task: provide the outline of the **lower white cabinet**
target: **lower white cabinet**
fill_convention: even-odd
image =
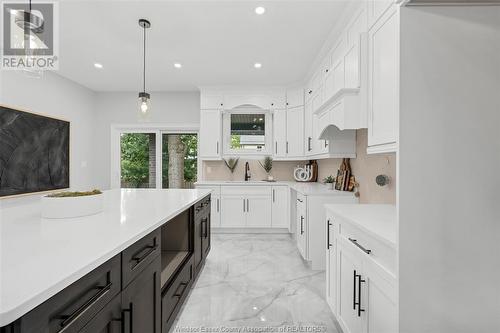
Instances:
[[[212,190],[211,197],[211,219],[212,227],[218,229],[230,228],[251,229],[284,229],[290,232],[290,212],[289,195],[290,191],[287,185],[266,186],[264,185],[208,185],[202,184],[195,187]]]
[[[298,249],[300,253],[305,260],[309,260],[309,256],[308,237],[309,236],[307,216],[307,198],[299,193],[297,193],[296,216],[296,241]]]
[[[397,292],[397,281],[393,271],[396,259],[395,250],[391,248],[365,233],[361,229],[354,227],[348,222],[335,216],[327,211],[325,223],[326,233],[326,298],[344,333],[398,333]]]
[[[289,190],[288,186],[272,186],[272,228],[285,228],[290,229],[289,210]]]

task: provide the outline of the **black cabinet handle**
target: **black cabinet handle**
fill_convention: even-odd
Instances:
[[[64,320],[60,323],[61,329],[59,333],[63,332],[82,315],[95,304],[99,301],[110,291],[112,284],[113,283],[109,282],[104,286],[98,286],[91,289],[98,289],[98,292],[78,308],[74,312],[69,315],[65,316],[59,316],[58,318]]]
[[[312,138],[310,137],[308,137],[308,151],[311,151],[312,150],[311,146],[311,142]]]
[[[357,309],[356,308],[357,303],[356,300],[356,279],[358,275],[356,274],[356,270],[354,270],[353,273],[353,310]]]
[[[208,234],[208,218],[203,218],[201,221],[200,238],[207,238]]]
[[[312,90],[310,90],[309,89],[308,94],[312,94]]]
[[[219,143],[217,140],[216,147],[216,153],[219,154]]]
[[[245,209],[245,199],[243,199],[243,212],[247,211]]]
[[[349,240],[350,241],[360,249],[367,254],[370,254],[372,251],[368,249],[367,249],[359,244],[356,239],[348,238]]]
[[[272,200],[274,204],[275,201],[275,189],[272,189]]]
[[[221,211],[220,210],[219,205],[219,198],[217,198],[217,212]]]
[[[361,278],[361,275],[358,275],[358,303],[357,301],[358,309],[358,317],[361,317],[361,312],[364,312],[365,310],[361,308],[362,304],[361,303],[361,283],[367,282],[365,280]]]
[[[303,225],[304,218],[305,217],[301,216],[301,235],[304,234]]]
[[[278,151],[278,144],[276,140],[275,145],[275,152],[277,155]]]
[[[245,199],[247,200],[247,206],[246,207],[248,213],[249,211],[249,199]]]
[[[137,254],[141,253],[142,252],[147,249],[148,249],[143,255],[139,257],[135,256],[132,257],[130,261],[135,261],[135,263],[132,268],[133,269],[134,269],[143,261],[150,255],[158,248],[158,245],[156,244],[154,245],[150,245],[146,246],[136,253]]]
[[[332,245],[331,243],[330,245],[330,227],[332,224],[331,225],[329,218],[327,221],[327,250],[329,250]]]
[[[289,144],[287,140],[286,145],[286,152],[288,155],[289,149]]]
[[[302,203],[304,201],[300,199],[298,199],[296,200]]]
[[[126,327],[125,323],[127,322],[126,317],[127,313],[129,317],[128,322],[129,328],[128,333],[132,333],[133,329],[133,320],[132,313],[133,305],[131,302],[129,305],[129,309],[123,309],[121,313],[122,313],[122,318],[121,333],[126,333]]]
[[[184,293],[187,287],[188,283],[186,282],[181,282],[179,286],[173,296],[174,297],[181,298]],[[180,290],[182,287],[182,291],[179,292],[179,288]]]

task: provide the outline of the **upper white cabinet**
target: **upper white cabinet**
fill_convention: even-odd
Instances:
[[[299,106],[297,107],[292,107],[287,109],[286,114],[287,118],[286,127],[287,136],[286,145],[286,150],[287,156],[291,158],[295,157],[299,158],[304,156],[304,148],[303,144],[304,132],[304,106]]]
[[[200,158],[207,159],[221,159],[221,122],[222,124],[221,115],[221,111],[218,109],[206,109],[201,111],[200,115],[199,150],[199,154]]]
[[[368,68],[369,72],[368,113],[368,152],[372,153],[381,152],[390,152],[396,150],[396,146],[398,130],[399,94],[399,6],[393,5],[372,27],[369,31],[368,36],[369,61]]]
[[[305,105],[304,104],[304,89],[302,88],[294,88],[296,89],[291,89],[287,90],[286,97],[286,104],[288,108],[292,108]]]
[[[273,111],[273,130],[274,140],[273,155],[276,157],[287,157],[287,109],[281,109]]]

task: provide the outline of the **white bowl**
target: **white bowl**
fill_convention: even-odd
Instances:
[[[104,194],[96,194],[94,195],[76,197],[50,197],[46,196],[42,197],[42,217],[45,218],[57,219],[81,217],[96,214],[102,212],[104,208]]]

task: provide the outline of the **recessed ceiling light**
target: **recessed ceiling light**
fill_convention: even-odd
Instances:
[[[174,67],[177,68],[181,68],[182,66],[182,64],[178,63],[174,63]]]
[[[263,7],[260,6],[255,8],[255,13],[259,15],[261,15],[265,13],[266,9]]]
[[[94,67],[100,69],[104,68],[103,67],[103,65],[99,63],[94,63]]]
[[[258,69],[262,67],[262,64],[260,63],[256,63],[255,62],[254,67]]]

